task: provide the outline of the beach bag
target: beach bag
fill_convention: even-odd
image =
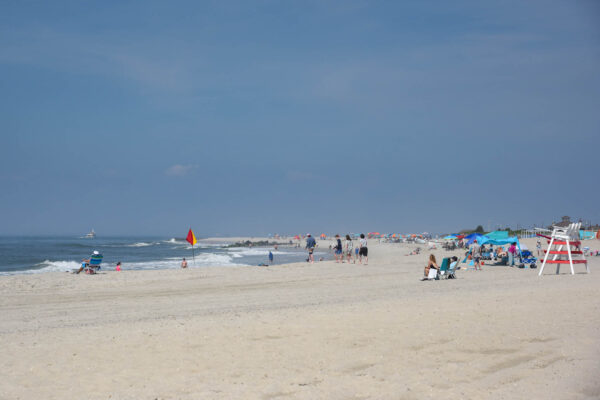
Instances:
[[[436,269],[432,268],[430,268],[429,273],[427,279],[436,279],[438,271]]]

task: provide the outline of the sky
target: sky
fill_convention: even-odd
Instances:
[[[0,235],[83,234],[94,228],[99,235],[184,235],[191,226],[199,236],[281,233],[422,232],[446,233],[482,225],[486,228],[547,225],[565,215],[600,223],[598,167],[600,147],[600,7],[597,1],[281,1],[3,1],[0,14]]]

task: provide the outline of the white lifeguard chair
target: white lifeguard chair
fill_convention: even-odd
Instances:
[[[539,276],[541,276],[546,264],[557,264],[556,274],[560,274],[560,264],[570,264],[571,274],[575,274],[573,264],[585,264],[587,273],[590,273],[589,268],[581,247],[581,242],[579,236],[579,230],[582,223],[571,223],[567,228],[554,226],[549,242],[548,249],[544,251],[546,253],[540,269]],[[551,254],[553,259],[548,259]]]

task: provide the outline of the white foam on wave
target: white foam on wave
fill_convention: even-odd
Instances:
[[[160,243],[158,243],[139,242],[132,244],[124,245],[124,247],[144,247],[151,246],[159,244]]]
[[[240,247],[242,248],[232,248],[228,249],[228,250],[234,258],[240,258],[246,256],[267,256],[270,250],[273,255],[302,255],[306,252],[297,252],[295,251],[291,252],[287,252],[275,250],[267,248],[246,248]]]
[[[170,240],[163,241],[163,243],[173,245],[172,249],[186,249],[191,250],[192,246],[185,240],[178,240],[174,238],[168,239]],[[194,245],[194,249],[205,249],[220,248],[228,245],[224,243],[209,243],[201,241],[198,241],[196,245]]]
[[[205,253],[201,253],[191,257],[187,256],[188,267],[192,268],[197,267],[220,266],[240,266],[246,264],[233,263],[233,257],[226,254]],[[175,269],[180,268],[182,259],[182,257],[171,257],[163,260],[159,260],[138,262],[123,263],[123,269]]]
[[[176,244],[187,244],[187,241],[185,240],[181,240],[173,238],[171,238],[162,242],[165,242],[163,243]]]
[[[69,272],[75,269],[79,269],[81,262],[75,261],[64,260],[56,261],[46,260],[35,265],[33,269],[24,270],[0,272],[0,275],[32,274],[51,272]]]

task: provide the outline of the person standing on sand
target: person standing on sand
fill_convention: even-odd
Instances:
[[[116,266],[115,270],[117,271],[121,271],[121,262],[119,261],[116,265]]]
[[[339,234],[336,234],[336,244],[335,248],[334,246],[336,263],[343,262],[343,248],[341,240]]]
[[[181,263],[181,268],[187,268],[188,265],[186,260],[184,257]]]
[[[541,257],[541,241],[539,240],[537,240],[536,248],[537,250],[537,256],[540,257]]]
[[[359,244],[360,242],[359,257],[359,263],[363,263],[362,262],[364,256],[365,260],[364,265],[368,265],[368,254],[367,239],[366,239],[364,234],[362,233],[361,232]]]
[[[513,242],[509,248],[508,251],[508,265],[510,266],[514,266],[515,264],[515,260],[517,251],[516,242]]]
[[[346,237],[346,244],[345,242],[346,250],[346,256],[349,264],[353,256],[353,246],[354,248],[353,242],[349,234],[347,234]],[[356,260],[357,259],[354,259],[354,264]]]
[[[481,256],[481,249],[476,239],[475,239],[472,244],[471,249],[471,256],[473,260],[475,268],[475,270],[481,270],[480,262]]]
[[[314,238],[312,237],[310,233],[307,234],[306,245],[306,249],[308,249],[308,253],[309,255],[308,260],[310,263],[314,263],[314,257],[313,253],[316,246],[316,242]]]
[[[270,250],[268,256],[270,264],[273,264],[273,261],[274,257],[272,252]]]

